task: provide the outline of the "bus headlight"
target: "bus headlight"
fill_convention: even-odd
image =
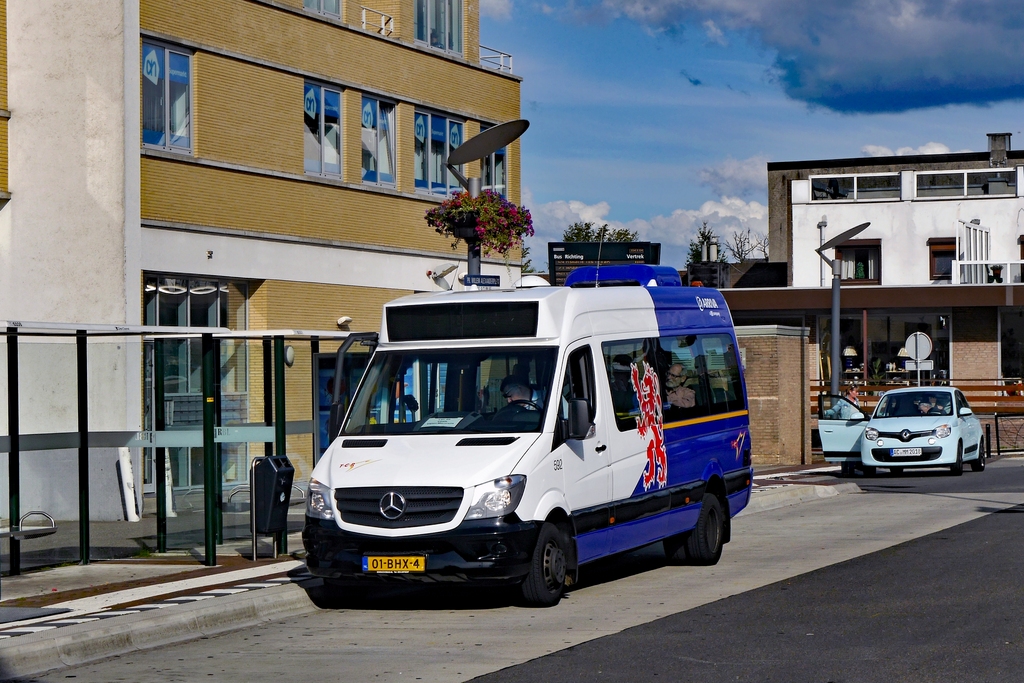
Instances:
[[[526,481],[526,475],[510,475],[475,487],[473,493],[473,503],[466,515],[466,519],[478,519],[498,517],[512,513],[518,505],[524,493]]]
[[[868,427],[865,431],[864,436],[868,441],[875,441],[879,438],[879,433],[877,429],[872,427]]]
[[[951,428],[949,424],[943,424],[939,426],[934,430],[935,436],[939,438],[945,438],[951,435]]]
[[[329,520],[334,518],[334,513],[330,502],[331,496],[331,488],[315,479],[311,479],[309,485],[307,497],[306,512],[307,517]]]

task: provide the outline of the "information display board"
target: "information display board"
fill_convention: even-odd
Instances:
[[[637,263],[653,265],[660,265],[661,244],[648,242],[548,242],[548,253],[549,277],[552,286],[563,286],[566,278],[572,270],[584,266],[601,266]]]

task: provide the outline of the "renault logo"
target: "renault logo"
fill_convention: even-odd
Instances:
[[[901,440],[905,442],[910,440],[911,436],[911,432],[907,429],[904,429],[900,434],[900,436]]]
[[[389,520],[396,520],[404,514],[406,507],[406,500],[402,495],[396,492],[389,492],[382,497],[379,503],[379,508],[382,515]]]

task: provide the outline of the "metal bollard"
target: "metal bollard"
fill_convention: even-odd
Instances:
[[[991,424],[986,422],[985,429],[986,433],[985,440],[985,455],[987,459],[991,459]]]

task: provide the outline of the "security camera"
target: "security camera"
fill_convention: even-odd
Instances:
[[[345,326],[352,322],[353,318],[349,316],[342,316],[337,319],[337,326],[340,328]]]

